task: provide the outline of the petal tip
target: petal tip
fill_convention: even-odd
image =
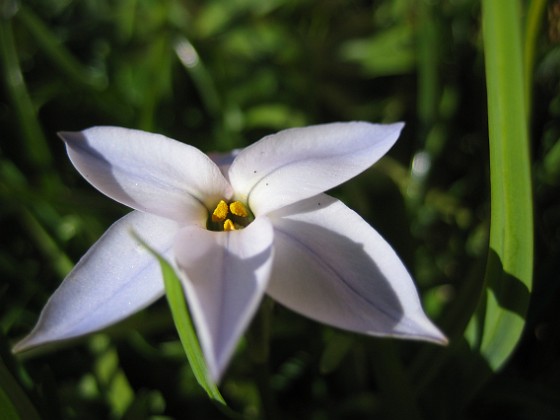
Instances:
[[[81,132],[79,131],[60,131],[58,132],[57,133],[58,137],[66,143],[66,142],[74,140],[77,140],[77,138],[82,136]]]
[[[418,330],[416,334],[411,330],[410,337],[440,345],[445,346],[449,345],[449,340],[443,332],[430,321],[426,318],[427,322],[423,323],[422,327]],[[402,337],[407,338],[406,335]]]
[[[440,331],[436,329],[437,330],[437,334],[433,334],[428,337],[426,337],[426,341],[427,340],[434,343],[434,344],[438,344],[443,346],[447,346],[449,343],[449,339]]]
[[[404,129],[405,125],[405,123],[403,122],[397,122],[392,124],[396,129],[399,133]]]
[[[215,384],[219,384],[223,377],[226,371],[230,361],[232,354],[223,352],[218,354],[213,352],[214,351],[209,351],[202,346],[203,353],[204,357],[204,362],[206,369],[206,374],[208,379]]]
[[[20,340],[13,346],[11,350],[13,354],[21,353],[29,350],[41,344],[40,339],[39,341],[35,339],[36,335],[32,332]]]
[[[25,339],[22,339],[22,340],[18,342],[12,347],[11,352],[14,354],[20,353],[26,350],[27,350],[28,346],[26,346],[25,341]]]
[[[207,361],[207,365],[208,375],[211,381],[215,384],[219,384],[222,378],[225,371],[225,366],[219,366],[218,363],[208,363]]]

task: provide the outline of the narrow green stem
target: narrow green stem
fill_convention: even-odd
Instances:
[[[71,260],[61,248],[52,236],[37,219],[32,212],[22,207],[20,214],[20,218],[23,225],[42,253],[47,261],[49,261],[59,277],[64,278],[74,266]]]
[[[525,81],[523,74],[520,3],[515,0],[483,0],[482,12],[487,88],[489,135],[491,198],[491,220],[489,252],[485,279],[486,293],[481,302],[482,320],[481,354],[487,361],[489,367],[495,370],[502,366],[512,353],[521,335],[531,290],[533,265],[533,221],[531,179],[529,155]]]

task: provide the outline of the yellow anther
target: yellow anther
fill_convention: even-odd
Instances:
[[[229,219],[226,219],[224,222],[223,227],[224,231],[231,231],[236,230],[236,229],[233,222]]]
[[[238,201],[233,201],[235,202],[230,203],[229,208],[232,214],[241,217],[246,217],[250,214],[245,206],[245,205]]]
[[[221,200],[218,204],[213,212],[212,217],[211,217],[213,222],[220,222],[225,220],[228,214],[228,207],[227,203],[223,200]]]

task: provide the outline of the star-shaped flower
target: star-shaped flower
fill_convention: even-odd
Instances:
[[[411,277],[389,244],[356,213],[324,192],[348,180],[368,168],[387,152],[397,139],[404,124],[378,125],[361,122],[320,125],[286,130],[264,138],[243,150],[212,158],[193,147],[156,134],[116,127],[94,127],[81,132],[61,133],[71,160],[79,172],[102,193],[134,210],[111,226],[83,257],[48,301],[34,330],[15,346],[17,352],[45,343],[83,335],[115,323],[147,306],[164,294],[159,264],[131,234],[132,229],[154,249],[174,264],[181,278],[210,373],[214,381],[219,379],[265,293],[286,307],[325,324],[365,334],[417,339],[443,343],[446,339],[424,314]]]

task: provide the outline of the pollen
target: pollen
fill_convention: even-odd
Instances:
[[[223,224],[223,230],[226,231],[231,231],[236,230],[234,223],[229,219],[226,219]]]
[[[230,203],[229,208],[230,212],[234,215],[241,217],[248,217],[249,213],[245,205],[238,201],[233,201],[235,202]]]
[[[220,200],[212,212],[209,208],[208,215],[206,224],[206,228],[212,231],[222,232],[242,229],[248,226],[255,218],[248,206],[240,201],[236,201],[228,202],[224,200]]]
[[[227,203],[223,200],[221,200],[216,207],[212,214],[211,218],[213,222],[221,222],[225,220],[228,214],[228,207]]]

